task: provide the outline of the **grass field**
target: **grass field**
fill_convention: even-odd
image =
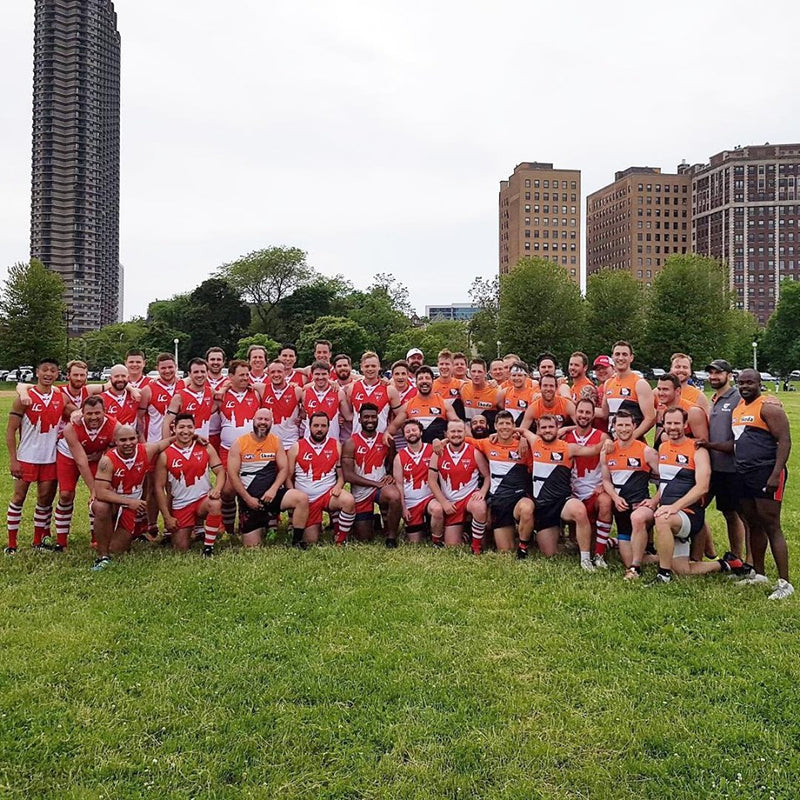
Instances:
[[[797,598],[770,604],[767,588],[738,589],[723,577],[683,580],[655,590],[623,583],[618,562],[605,574],[585,575],[571,559],[517,561],[490,553],[480,558],[407,546],[388,552],[377,544],[296,552],[278,545],[248,554],[223,543],[214,561],[143,548],[108,571],[93,574],[84,513],[78,517],[73,545],[67,555],[40,554],[30,551],[30,507],[16,557],[0,560],[0,796],[18,798],[771,798],[788,800],[800,796],[800,618]],[[799,550],[800,491],[791,479],[783,518],[796,568]],[[800,395],[782,395],[792,420],[800,420]],[[10,486],[5,450],[0,465],[3,507]],[[710,513],[718,549],[725,549],[720,515]],[[789,469],[800,464],[800,438]]]

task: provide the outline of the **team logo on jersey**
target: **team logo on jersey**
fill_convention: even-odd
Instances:
[[[689,463],[689,459],[688,456],[679,453],[676,457],[676,460],[678,464],[682,464],[684,465]]]
[[[628,397],[631,395],[631,391],[627,387],[623,387],[620,391],[620,395],[623,397]]]
[[[489,452],[490,457],[495,457],[495,458],[499,457],[500,454],[497,451],[493,450]]]
[[[613,467],[617,465],[617,461],[615,460],[608,460],[607,464],[608,464],[609,467]]]
[[[436,415],[442,414],[441,413],[441,409],[437,407],[430,406],[429,409],[431,414]]]
[[[520,460],[520,455],[518,451],[512,450],[514,451],[509,451],[508,454],[509,459],[514,460]]]
[[[554,461],[559,462],[563,460],[563,456],[562,453],[558,452],[552,452],[551,455],[551,460]]]
[[[528,402],[522,399],[519,399],[517,403],[518,407],[521,408],[526,409],[528,406]]]
[[[641,462],[639,458],[630,457],[626,460],[629,467],[637,468],[641,466]]]
[[[247,453],[243,455],[243,460],[248,461],[250,461],[254,459],[254,455],[250,453]]]

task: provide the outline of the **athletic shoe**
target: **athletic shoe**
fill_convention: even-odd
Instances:
[[[107,567],[111,566],[112,562],[109,556],[105,556],[97,559],[92,567],[92,571],[101,571]]]
[[[203,547],[202,554],[203,558],[209,558],[214,556],[214,549],[213,545],[207,545]]]
[[[594,567],[597,569],[607,569],[608,565],[603,555],[595,555],[593,561]]]
[[[296,542],[293,541],[291,546],[296,549],[303,550],[309,550],[310,545],[302,539]]]
[[[657,573],[654,579],[646,584],[644,585],[649,588],[667,584],[671,583],[672,579],[670,575],[665,575],[661,573]]]
[[[3,551],[4,554],[8,556],[16,554],[17,550],[17,548],[16,547],[6,546]]]
[[[588,559],[582,560],[580,562],[580,566],[584,571],[592,573],[596,571],[596,568],[592,561]]]
[[[38,552],[52,552],[53,548],[52,544],[46,543],[44,539],[42,542],[38,544],[32,545],[32,549]]]
[[[528,558],[528,549],[524,548],[518,547],[516,553],[516,558],[519,560],[523,560]]]
[[[396,538],[388,537],[385,540],[385,547],[388,549],[395,549],[399,546]]]
[[[63,553],[66,551],[66,547],[58,543],[52,546],[52,551],[56,553]]]
[[[753,569],[753,573],[742,579],[736,582],[735,586],[749,586],[763,584],[767,584],[769,581],[766,575],[757,573]]]
[[[639,580],[641,577],[641,569],[633,566],[627,568],[622,578],[626,581],[630,581]]]
[[[444,543],[443,538],[439,537],[440,538],[433,538],[432,536],[431,543],[433,547],[441,549],[444,548]]]
[[[791,596],[794,592],[794,588],[792,584],[783,579],[779,579],[773,592],[768,597],[769,600],[776,600],[785,599]]]
[[[755,569],[753,566],[745,562],[744,561],[741,570],[739,573],[732,573],[727,576],[729,579],[740,578],[748,578],[756,574]]]
[[[739,575],[743,574],[745,566],[744,562],[732,552],[728,550],[721,559],[718,559],[723,572],[729,572]]]

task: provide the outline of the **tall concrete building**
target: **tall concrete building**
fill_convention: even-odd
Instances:
[[[500,183],[499,202],[499,269],[501,274],[511,270],[520,258],[536,256],[561,264],[576,283],[580,283],[581,245],[581,170],[555,169],[552,163],[524,162],[516,166],[512,175]]]
[[[120,37],[113,3],[108,0],[35,0],[31,231],[31,254],[64,279],[70,334],[79,334],[118,321],[120,300],[119,222],[120,128]]]
[[[765,324],[778,302],[780,280],[800,280],[800,144],[767,145],[739,147],[713,155],[708,164],[692,166],[692,238],[694,252],[724,260],[730,266],[730,285],[737,295],[737,307],[751,311],[761,324]]]
[[[630,167],[615,173],[615,181],[587,196],[586,209],[586,252],[587,276],[604,268],[628,271],[639,280],[649,284],[670,255],[691,252],[691,177],[686,167],[679,167],[678,174],[664,174],[659,167]]]

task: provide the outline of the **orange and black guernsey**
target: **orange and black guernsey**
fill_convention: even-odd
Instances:
[[[614,375],[605,381],[604,388],[605,397],[609,411],[610,427],[614,427],[611,422],[618,411],[623,409],[629,411],[632,415],[636,427],[642,423],[644,416],[640,407],[636,385],[640,377],[634,373],[630,373],[624,376]]]
[[[487,383],[482,389],[477,389],[472,381],[466,381],[460,389],[460,399],[463,404],[464,417],[468,423],[474,417],[480,414],[486,416],[490,429],[493,430],[499,392],[498,387]]]
[[[610,475],[611,481],[617,493],[632,506],[649,498],[649,489],[650,467],[646,462],[645,453],[647,444],[640,440],[632,440],[623,446],[620,441],[615,441],[611,449],[605,456],[605,463]]]
[[[519,453],[519,440],[515,439],[506,444],[499,442],[492,443],[488,438],[478,440],[467,436],[467,441],[483,454],[487,459],[490,472],[490,497],[510,500],[530,495],[530,477],[531,456],[529,450],[524,457]]]
[[[533,475],[533,497],[537,508],[561,504],[571,495],[572,458],[569,454],[569,445],[560,438],[548,443],[541,439],[531,446],[532,471]]]
[[[764,397],[760,396],[748,404],[743,398],[734,410],[731,419],[731,424],[734,437],[734,453],[737,470],[744,472],[774,468],[777,456],[777,443],[762,416]]]
[[[572,422],[569,412],[569,399],[561,395],[556,395],[551,406],[546,405],[543,397],[539,396],[534,399],[532,403],[534,421],[538,422],[541,417],[547,414],[555,415],[559,428]]]
[[[248,494],[255,497],[261,497],[273,484],[277,475],[277,449],[283,449],[279,439],[275,434],[269,433],[263,441],[259,442],[250,434],[244,435],[238,439],[240,452],[240,479]]]
[[[521,389],[516,389],[513,385],[509,385],[506,389],[504,404],[505,410],[509,411],[514,417],[515,424],[519,425],[523,418],[525,413],[530,405],[534,402],[535,394],[535,390],[531,384],[527,384]]]
[[[446,430],[447,422],[445,401],[440,395],[431,393],[428,397],[418,394],[407,401],[405,411],[407,420],[418,420],[424,428],[422,438],[425,443],[431,443],[436,439],[443,439]]]
[[[658,450],[659,457],[660,499],[661,505],[668,505],[677,501],[689,492],[696,485],[695,464],[695,449],[694,440],[685,437],[681,444],[676,444],[670,440],[661,444]],[[704,516],[702,501],[698,501],[694,505],[681,509],[691,517],[693,531],[702,525]]]

